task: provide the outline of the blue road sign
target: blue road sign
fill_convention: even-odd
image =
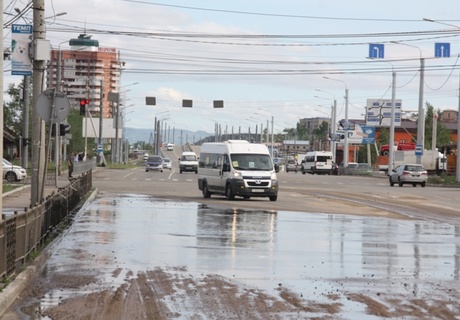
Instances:
[[[450,57],[450,43],[435,43],[435,57],[439,58]]]
[[[417,144],[415,150],[415,155],[418,156],[422,156],[423,154],[423,145],[419,144]]]
[[[384,57],[384,44],[369,44],[369,58],[374,59],[383,59]]]

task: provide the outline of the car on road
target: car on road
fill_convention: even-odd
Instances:
[[[161,156],[155,155],[153,156],[149,156],[146,162],[146,172],[153,171],[158,171],[163,172],[163,160]]]
[[[146,152],[143,157],[144,161],[148,161],[147,160],[149,156],[148,152],[147,154]]]
[[[179,167],[180,173],[188,171],[191,172],[195,172],[196,175],[198,172],[198,159],[197,155],[193,152],[189,152],[187,151],[182,153],[181,157],[179,159]]]
[[[414,188],[419,184],[424,188],[428,179],[428,174],[425,168],[420,164],[401,164],[391,171],[389,176],[389,180],[390,186],[394,186],[394,184],[398,184],[401,188],[405,184],[412,184]]]
[[[169,143],[166,145],[166,150],[169,151],[173,151],[174,147],[173,144]]]
[[[172,162],[170,158],[163,158],[163,167],[164,169],[168,169],[171,170],[172,168]]]
[[[23,180],[27,178],[27,173],[25,169],[19,166],[15,165],[12,164],[12,163],[5,159],[3,159],[3,178],[9,182],[15,182]]]
[[[297,172],[298,168],[299,170],[300,168],[298,165],[296,160],[294,159],[290,159],[286,161],[285,169],[287,173],[291,171],[293,171]]]
[[[344,162],[341,162],[337,169],[338,173],[338,175],[351,175],[353,170],[358,166],[358,163],[354,162],[348,162],[347,167],[345,167]]]

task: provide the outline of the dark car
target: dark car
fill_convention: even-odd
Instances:
[[[161,156],[156,155],[154,156],[149,156],[146,162],[146,172],[154,170],[154,171],[158,171],[163,172],[163,160]]]

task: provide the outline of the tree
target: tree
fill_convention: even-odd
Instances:
[[[433,125],[433,119],[435,114],[438,116],[436,121],[437,125],[436,136],[436,144],[435,148],[439,148],[447,146],[452,144],[452,134],[450,130],[440,122],[441,117],[442,113],[440,109],[435,111],[433,106],[427,102],[426,105],[425,128],[425,141],[424,145],[425,149],[429,150],[433,149],[432,147]]]
[[[22,99],[21,94],[24,90],[24,79],[17,85],[13,83],[9,84],[6,93],[10,98],[10,101],[3,103],[4,113],[4,126],[5,126],[13,130],[18,136],[22,136],[24,115],[23,114],[23,103]],[[32,88],[29,95],[29,101],[32,102]],[[31,113],[31,108],[29,105],[29,118]],[[32,87],[32,79],[29,84],[29,87]]]

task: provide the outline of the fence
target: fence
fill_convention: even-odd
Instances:
[[[16,212],[13,216],[4,216],[3,220],[0,224],[0,278],[4,280],[14,275],[20,268],[26,264],[28,257],[50,238],[57,227],[68,222],[74,210],[82,199],[92,188],[92,170],[82,173],[78,178],[72,180],[69,184],[61,188],[46,198],[43,203],[30,208],[26,211],[21,213]]]

